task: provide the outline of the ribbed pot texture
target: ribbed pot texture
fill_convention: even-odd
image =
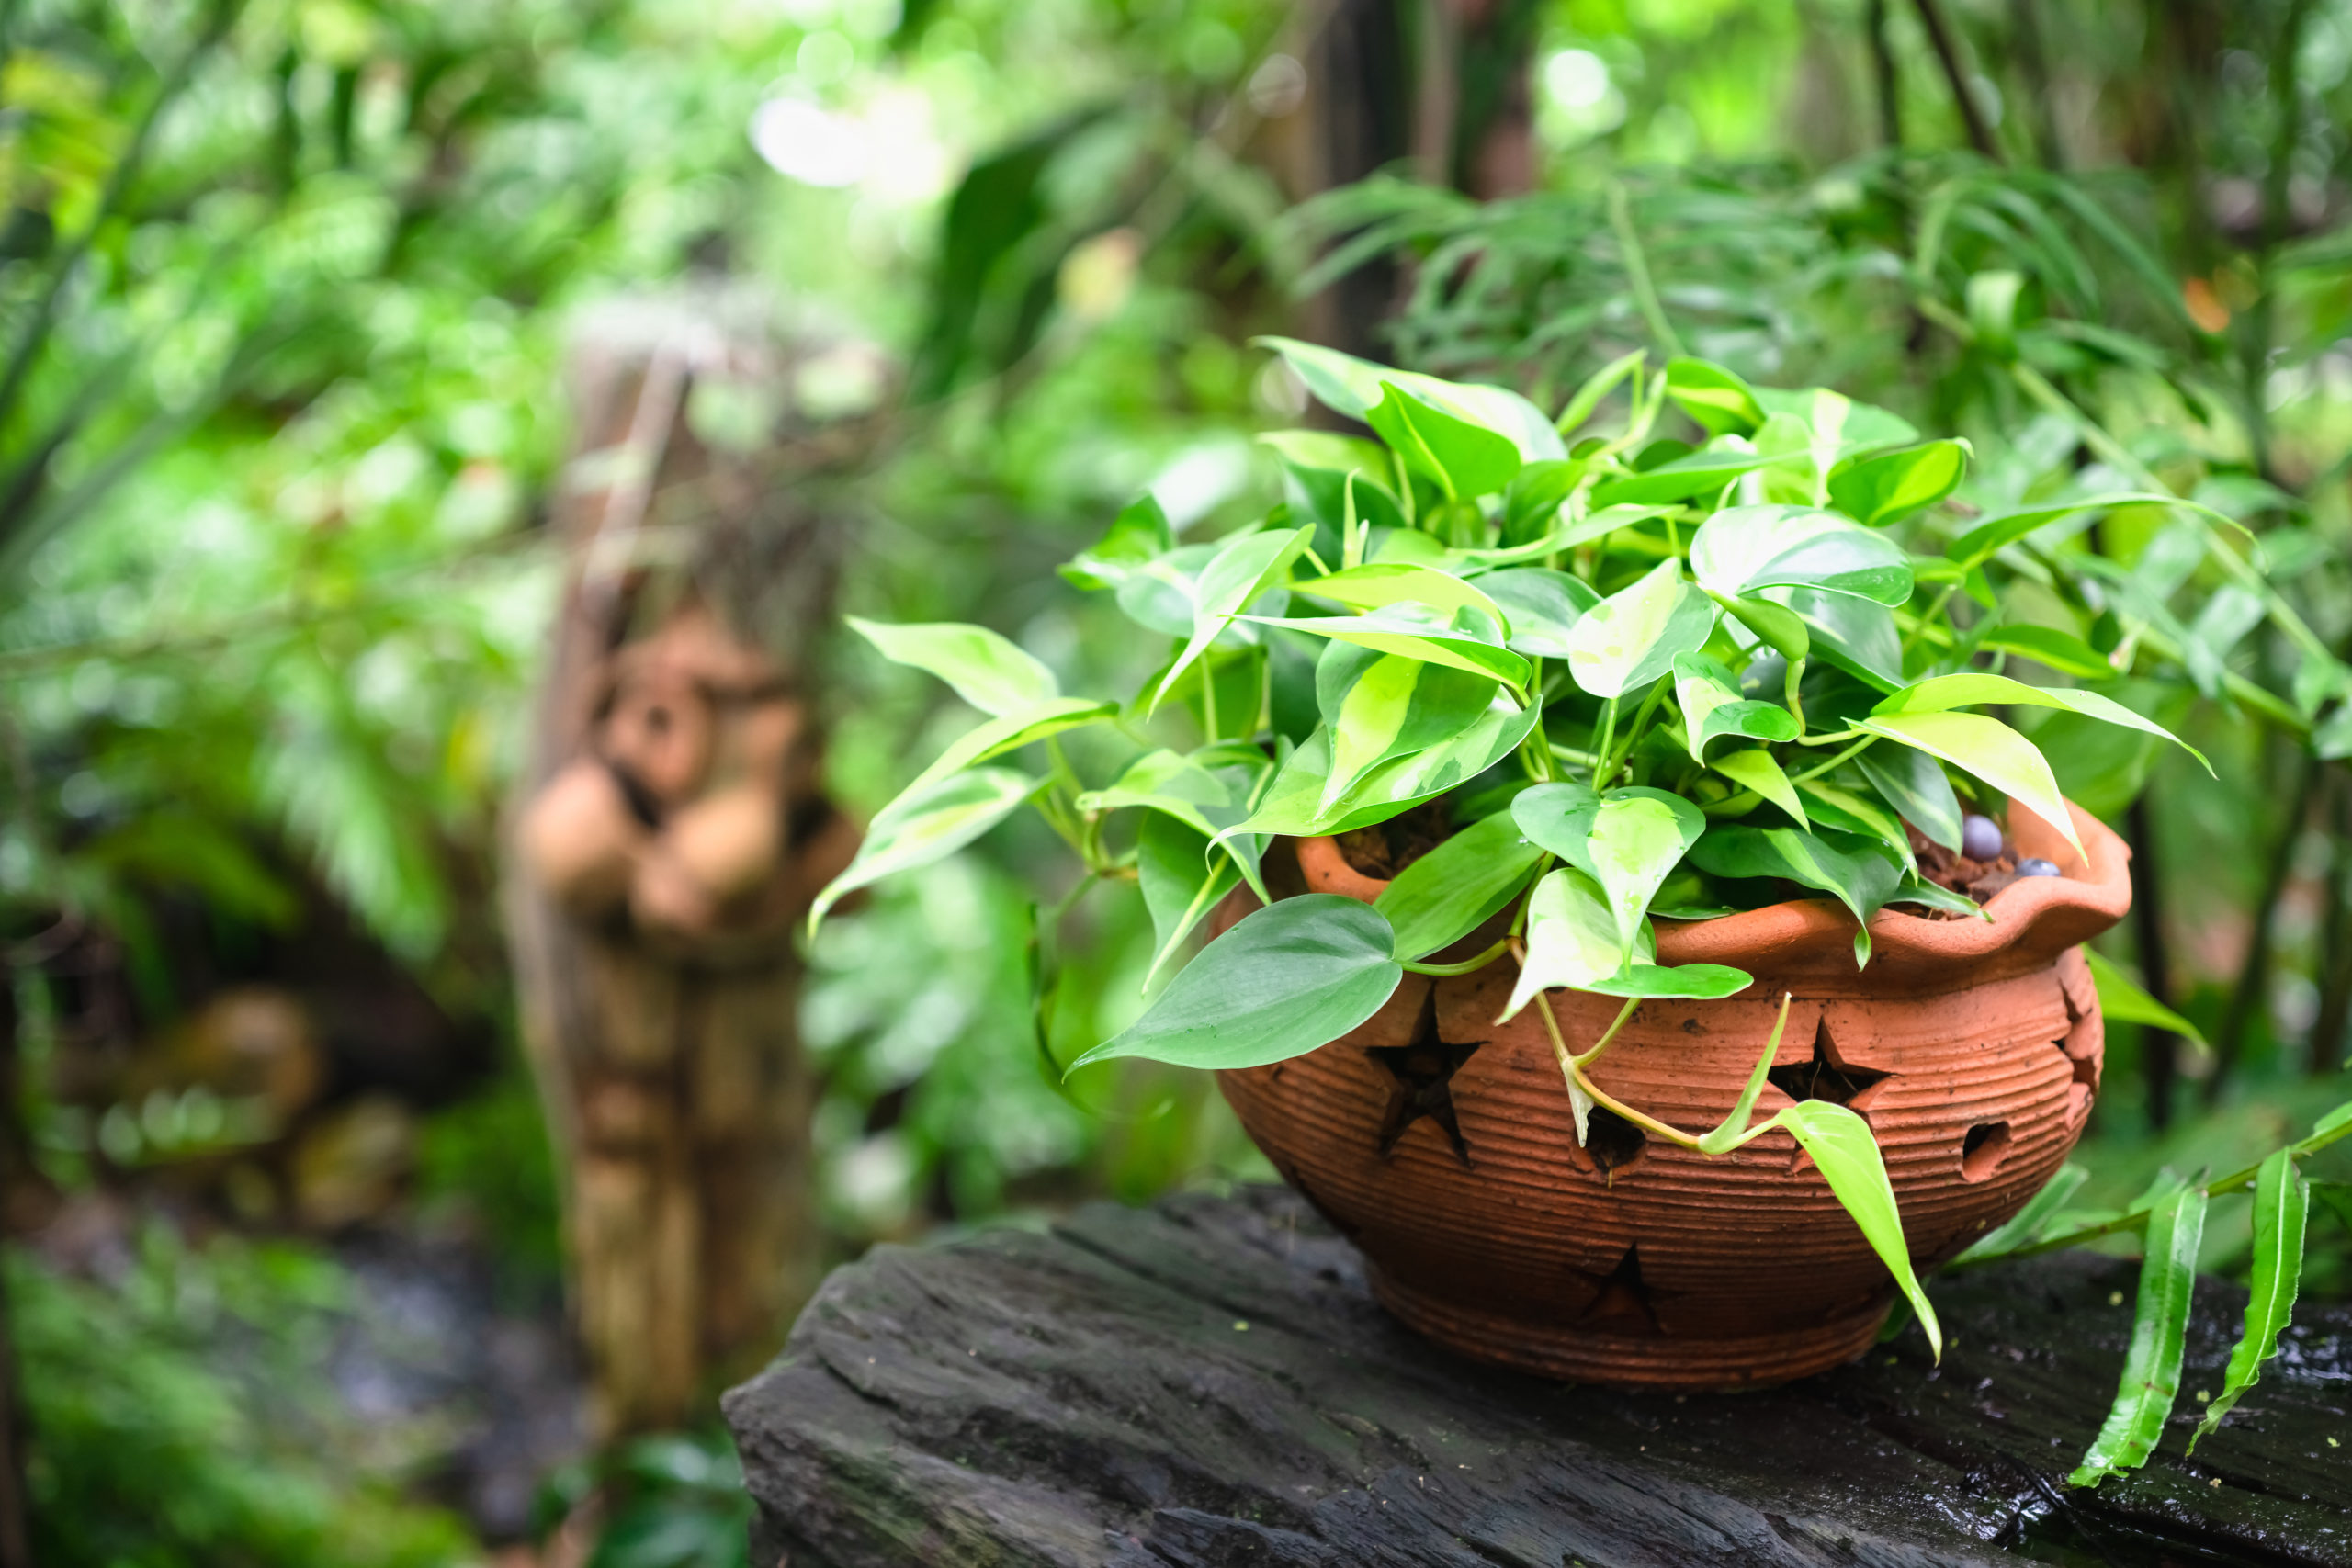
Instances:
[[[1516,971],[1508,957],[1466,976],[1407,976],[1389,1004],[1355,1032],[1301,1058],[1219,1075],[1224,1094],[1272,1164],[1365,1255],[1375,1293],[1406,1324],[1462,1353],[1551,1377],[1614,1385],[1692,1390],[1771,1384],[1831,1368],[1870,1347],[1893,1300],[1892,1280],[1792,1136],[1777,1130],[1729,1156],[1709,1157],[1666,1144],[1601,1110],[1579,1148],[1563,1078],[1535,1007],[1497,1025]],[[1922,1267],[1947,1259],[2019,1209],[2059,1167],[2081,1133],[2100,1077],[2104,1027],[2079,943],[2118,920],[2129,908],[2128,847],[2087,813],[2073,812],[2087,863],[2048,824],[2013,805],[2009,829],[2019,852],[2058,863],[2062,877],[2020,880],[1990,900],[1991,922],[1881,913],[1871,922],[1874,956],[1856,969],[1853,919],[1828,900],[1800,900],[1700,923],[1658,922],[1658,962],[1734,964],[1758,978],[1730,999],[1645,1002],[1590,1074],[1609,1094],[1672,1125],[1702,1133],[1726,1116],[1763,1047],[1783,990],[1795,997],[1758,1117],[1802,1098],[1839,1100],[1867,1119],[1884,1156],[1913,1258]],[[1351,868],[1330,839],[1298,840],[1296,888],[1374,899],[1385,885]],[[1573,1050],[1597,1040],[1623,1002],[1555,989],[1550,1003]],[[1216,911],[1219,932],[1256,907],[1245,889]],[[1493,939],[1483,931],[1447,955],[1467,956]]]

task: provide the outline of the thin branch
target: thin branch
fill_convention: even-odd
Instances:
[[[1951,91],[1972,146],[1989,161],[1998,164],[2006,163],[1973,89],[1971,74],[1960,55],[1958,40],[1939,0],[1917,0],[1917,5],[1932,46]]]

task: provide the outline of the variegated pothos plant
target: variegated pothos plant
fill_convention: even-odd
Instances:
[[[2204,527],[2230,521],[2169,494],[2088,494],[1984,516],[1958,502],[1970,449],[1830,390],[1758,389],[1707,361],[1626,356],[1580,389],[1555,419],[1508,389],[1445,381],[1280,338],[1269,342],[1317,400],[1371,437],[1298,430],[1267,434],[1286,493],[1257,526],[1215,541],[1182,542],[1152,499],[1138,500],[1063,571],[1079,587],[1106,592],[1168,657],[1128,701],[1066,695],[1050,668],[978,626],[853,624],[886,658],[933,671],[986,716],[876,817],[857,862],[820,897],[811,925],[849,891],[955,852],[1029,801],[1102,879],[1138,882],[1159,941],[1143,1015],[1071,1066],[1129,1055],[1211,1069],[1262,1066],[1313,1051],[1368,1020],[1409,972],[1458,975],[1506,958],[1519,969],[1503,1017],[1536,1007],[1555,1046],[1580,1136],[1596,1103],[1674,1144],[1716,1156],[1778,1128],[1802,1142],[1940,1349],[1937,1319],[1907,1255],[1894,1193],[1866,1122],[1844,1105],[1811,1099],[1752,1120],[1781,1033],[1777,1024],[1730,1115],[1703,1133],[1673,1126],[1610,1096],[1588,1074],[1642,998],[1729,997],[1755,981],[1726,965],[1657,964],[1653,919],[1702,919],[1783,897],[1790,883],[1837,898],[1856,919],[1855,963],[1869,962],[1871,917],[1903,903],[1991,918],[1921,874],[1908,830],[1957,849],[1965,798],[1990,812],[2014,798],[2074,841],[2073,821],[2043,753],[1994,709],[2050,708],[2177,741],[2153,721],[2098,692],[2055,682],[2112,673],[2108,656],[2066,631],[2004,620],[1988,574],[2020,566],[2019,543],[2125,504],[2165,504]],[[2201,1206],[2211,1194],[2255,1188],[2273,1255],[2301,1257],[2301,1156],[2352,1128],[2342,1112],[2266,1166],[2205,1185],[2174,1182],[2122,1215],[2066,1213],[2069,1176],[1962,1262],[2141,1228],[2153,1260],[2122,1398],[2076,1478],[2085,1483],[2143,1460],[2172,1401]],[[1374,905],[1328,894],[1269,899],[1260,858],[1274,837],[1347,833],[1433,805],[1450,835],[1398,873]],[[2222,1409],[2273,1351],[2294,1281],[2275,1260]],[[1614,1025],[1591,1043],[1567,1042],[1544,996],[1554,987],[1625,998]],[[1129,760],[1099,784],[1080,779],[1059,740],[1082,726],[1114,728]],[[1160,983],[1210,908],[1244,884],[1268,901]],[[2188,1027],[2103,963],[2093,964],[2109,1013]],[[1504,936],[1466,959],[1433,958],[1507,913]],[[1042,775],[1010,761],[1033,746],[1049,761]]]

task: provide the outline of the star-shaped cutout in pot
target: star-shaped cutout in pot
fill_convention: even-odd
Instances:
[[[1866,1111],[1884,1081],[1894,1076],[1888,1072],[1849,1065],[1839,1055],[1826,1015],[1816,1028],[1811,1060],[1768,1069],[1767,1079],[1794,1100],[1811,1100],[1841,1104],[1859,1113]],[[1811,1165],[1811,1156],[1800,1145],[1792,1156],[1789,1168],[1794,1173]]]
[[[1367,1055],[1388,1072],[1394,1081],[1377,1146],[1384,1158],[1391,1154],[1408,1128],[1425,1116],[1443,1130],[1456,1156],[1466,1169],[1471,1167],[1468,1145],[1462,1133],[1451,1094],[1451,1077],[1485,1042],[1452,1043],[1440,1039],[1436,1021],[1435,987],[1425,998],[1411,1040],[1402,1046],[1367,1047]]]
[[[1630,1245],[1609,1276],[1583,1275],[1598,1287],[1595,1295],[1575,1320],[1579,1327],[1622,1334],[1653,1335],[1661,1331],[1653,1302],[1653,1292],[1643,1280],[1637,1243]]]
[[[1812,1100],[1838,1103],[1859,1111],[1866,1108],[1878,1084],[1891,1076],[1888,1072],[1847,1065],[1839,1056],[1826,1017],[1816,1029],[1812,1058],[1805,1062],[1772,1067],[1766,1073],[1769,1081],[1794,1100]]]

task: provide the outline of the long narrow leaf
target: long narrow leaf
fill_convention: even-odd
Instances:
[[[2064,1165],[2020,1211],[2008,1221],[1986,1234],[1954,1260],[1957,1264],[1986,1261],[2034,1243],[2055,1214],[2089,1177],[2087,1168],[2071,1162]]]
[[[2250,1291],[2242,1336],[2229,1360],[2222,1393],[2212,1400],[2188,1447],[2193,1453],[2197,1441],[2216,1429],[2245,1391],[2259,1379],[2263,1363],[2277,1354],[2278,1337],[2288,1324],[2297,1296],[2303,1256],[2310,1192],[2290,1150],[2279,1149],[2265,1159],[2257,1174],[2253,1219],[2254,1245]]]
[[[2208,1201],[2202,1187],[2190,1185],[2173,1193],[2150,1209],[2132,1335],[2116,1399],[2096,1438],[2069,1479],[2070,1486],[2095,1486],[2107,1477],[2140,1468],[2154,1451],[2177,1393],[2199,1250]]]
[[[1893,1189],[1869,1123],[1848,1107],[1832,1101],[1806,1100],[1782,1110],[1773,1122],[1790,1132],[1814,1160],[1839,1201],[1886,1267],[1918,1318],[1939,1361],[1942,1344],[1939,1320],[1911,1263]]]

